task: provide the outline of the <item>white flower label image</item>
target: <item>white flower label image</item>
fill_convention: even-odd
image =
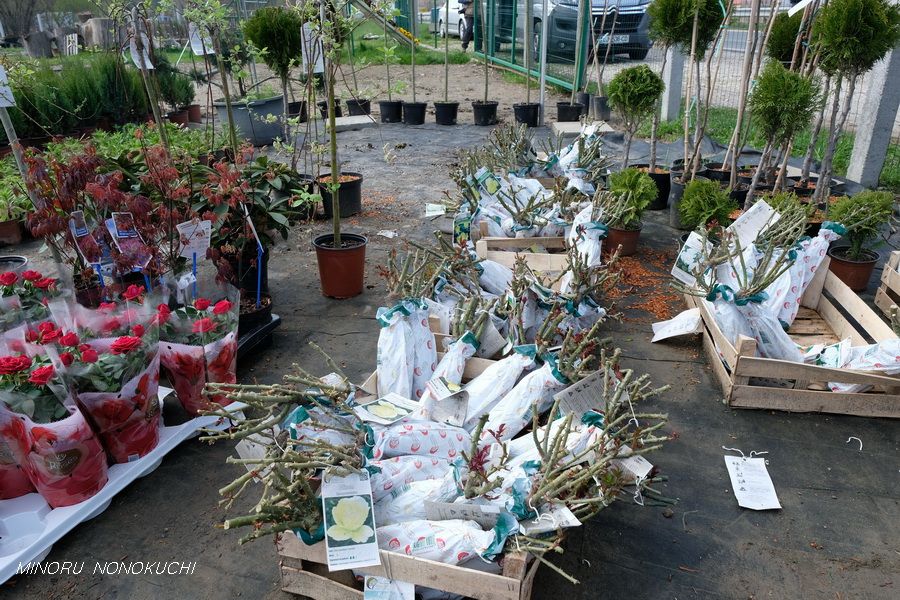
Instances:
[[[375,532],[375,523],[370,478],[368,471],[342,476],[337,476],[329,472],[324,475],[322,483],[322,497],[328,567],[330,571],[379,565],[380,559]]]

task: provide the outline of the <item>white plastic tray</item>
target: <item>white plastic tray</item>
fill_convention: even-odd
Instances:
[[[177,426],[161,426],[159,444],[149,454],[131,463],[114,465],[109,468],[107,485],[94,496],[76,505],[52,509],[39,494],[33,493],[14,499],[0,501],[0,585],[15,575],[20,564],[25,565],[30,561],[40,561],[47,556],[55,543],[76,526],[102,513],[110,504],[113,497],[135,480],[149,474],[160,465],[164,456],[185,440],[193,436],[201,429],[223,429],[231,424],[216,416],[200,416]],[[247,405],[239,403],[233,403],[225,408],[239,419],[244,417],[240,411]],[[169,388],[159,387],[159,395],[161,406],[165,397],[175,393]]]

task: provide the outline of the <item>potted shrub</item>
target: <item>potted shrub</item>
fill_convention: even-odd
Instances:
[[[95,130],[95,126],[103,101],[98,79],[93,70],[86,67],[85,62],[81,57],[72,57],[64,62],[63,69],[59,76],[60,80],[59,84],[61,92],[69,101],[72,106],[76,123],[79,128],[78,134],[89,135]]]
[[[624,121],[626,138],[623,160],[623,168],[627,168],[632,140],[634,135],[639,127],[654,111],[665,87],[661,78],[657,75],[646,65],[640,65],[622,70],[611,79],[607,87],[607,91],[612,107],[619,112]]]
[[[265,63],[279,79],[281,84],[282,108],[281,118],[282,128],[282,139],[286,142],[290,139],[289,126],[284,110],[289,105],[290,99],[289,88],[291,71],[294,65],[302,60],[303,40],[303,21],[295,11],[282,7],[276,6],[260,8],[243,24],[243,31],[248,41],[259,50],[262,59]]]
[[[187,75],[177,74],[173,79],[172,83],[173,87],[173,94],[172,98],[176,109],[176,113],[180,118],[176,121],[172,121],[177,124],[186,126],[190,119],[190,113],[189,108],[193,102],[195,95],[195,90],[193,82]]]
[[[480,47],[483,53],[484,65],[484,91],[483,100],[473,102],[474,124],[480,126],[489,126],[497,123],[497,114],[498,102],[489,100],[489,75],[488,42],[485,38],[486,26],[485,16],[487,8],[487,0],[473,0],[475,2],[475,10],[478,12],[477,19],[479,26],[476,32],[481,34],[481,40],[475,40],[477,49]]]
[[[444,86],[443,101],[434,101],[436,123],[440,125],[455,125],[457,121],[459,102],[449,102],[449,34],[444,34]]]
[[[525,57],[526,87],[526,99],[525,103],[517,103],[513,105],[515,119],[517,123],[522,123],[529,127],[537,127],[539,123],[540,111],[540,104],[531,102],[532,65],[534,53],[526,44],[526,48],[523,53]],[[533,36],[532,32],[534,21],[534,2],[525,2],[526,8],[524,40],[532,40]],[[445,44],[446,40],[449,36],[445,36]]]
[[[353,26],[349,17],[344,14],[343,6],[327,5],[317,6],[313,0],[308,0],[301,9],[311,18],[318,18],[318,29],[325,53],[325,79],[328,107],[328,136],[331,171],[323,188],[329,195],[332,224],[332,233],[317,236],[313,242],[316,252],[322,292],[326,296],[337,298],[348,298],[360,294],[364,289],[366,239],[363,235],[341,233],[341,193],[345,183],[340,169],[335,122],[335,84],[343,42]],[[357,175],[360,186],[363,177]]]
[[[800,11],[791,16],[786,12],[778,13],[771,25],[765,50],[766,54],[772,59],[781,62],[785,67],[790,68],[793,58],[796,41],[803,23],[804,13]]]
[[[819,69],[835,80],[831,105],[828,140],[822,161],[814,199],[819,202],[826,198],[832,175],[834,154],[849,113],[856,85],[861,75],[867,72],[890,51],[895,47],[900,37],[900,6],[891,0],[831,0],[819,10],[812,28],[812,46],[819,54]],[[842,107],[841,100],[844,82],[848,83]]]
[[[13,245],[21,243],[22,239],[22,221],[31,207],[31,203],[26,193],[19,186],[21,180],[16,168],[10,160],[0,160],[0,244]]]
[[[847,244],[835,246],[829,249],[828,254],[831,259],[830,270],[854,291],[865,291],[879,256],[872,248],[870,243],[879,237],[881,228],[890,221],[895,205],[893,195],[889,192],[865,191],[850,197],[844,197],[835,202],[830,208],[828,214],[830,220],[843,226],[846,231],[843,237]]]
[[[410,34],[411,62],[411,74],[412,102],[403,102],[402,108],[404,124],[411,125],[424,125],[427,103],[417,101],[416,90],[416,50],[419,40],[414,36]],[[410,10],[410,14],[414,14],[413,9],[413,4],[411,1],[409,5]]]
[[[694,229],[700,226],[709,227],[716,225],[723,226],[729,225],[732,220],[730,215],[739,208],[737,203],[732,199],[727,191],[721,189],[718,182],[705,179],[695,179],[686,185],[678,207],[679,222],[676,226],[680,229]]]
[[[609,175],[609,200],[603,208],[603,219],[608,228],[607,247],[610,252],[621,246],[620,256],[628,256],[634,254],[637,249],[638,240],[643,224],[641,220],[645,209],[656,196],[656,186],[648,175],[634,168],[627,168],[620,172]]]

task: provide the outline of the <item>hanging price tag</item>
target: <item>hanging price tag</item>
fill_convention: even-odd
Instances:
[[[195,255],[198,257],[206,257],[207,250],[210,246],[212,221],[195,219],[194,220],[183,222],[176,225],[176,228],[179,234],[180,246],[180,250],[179,255],[186,258],[191,258]]]

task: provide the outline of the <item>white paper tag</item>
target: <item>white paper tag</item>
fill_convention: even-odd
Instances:
[[[753,206],[736,219],[726,230],[735,234],[739,242],[742,249],[747,248],[749,244],[753,243],[761,231],[778,221],[781,215],[770,206],[764,200],[758,200]]]
[[[0,64],[0,108],[15,107],[15,100],[11,89],[8,83],[8,79],[4,67]]]
[[[501,335],[489,317],[488,318],[477,350],[475,356],[483,358],[491,358],[506,347],[508,340]]]
[[[384,425],[390,425],[408,416],[419,409],[419,404],[398,394],[391,392],[384,396],[354,407],[354,412],[364,421]]]
[[[740,506],[755,510],[781,509],[774,486],[769,475],[763,458],[748,458],[725,455],[724,458],[734,492]]]
[[[414,584],[392,580],[387,578],[366,575],[364,583],[364,600],[415,600],[415,588]]]
[[[380,557],[375,532],[374,510],[368,471],[363,471],[345,476],[339,476],[327,471],[322,478],[321,491],[324,520],[327,564],[330,571],[380,565]]]
[[[611,464],[615,465],[629,475],[630,482],[646,478],[653,469],[653,464],[640,455],[635,456],[631,455],[632,451],[630,446],[626,445],[621,448],[617,458],[610,460]]]
[[[180,249],[179,256],[191,259],[195,254],[197,258],[206,258],[207,249],[210,247],[212,221],[195,219],[177,224],[176,228],[179,234],[180,244]]]
[[[680,250],[673,267],[671,273],[674,278],[688,286],[695,286],[696,280],[694,273],[702,255],[703,241],[699,234],[695,232],[691,232],[685,243]]]
[[[432,420],[456,426],[461,427],[465,421],[468,408],[469,397],[467,392],[458,385],[451,382],[442,377],[427,382],[426,387],[434,401],[430,416]]]
[[[672,319],[651,324],[654,335],[650,342],[655,342],[673,337],[691,334],[701,333],[703,329],[702,317],[699,308],[692,308],[677,315]]]
[[[446,214],[446,209],[445,205],[441,204],[425,203],[425,217],[427,218],[439,216]]]
[[[427,519],[437,521],[457,519],[475,521],[484,528],[489,529],[496,525],[503,510],[500,506],[487,504],[483,505],[470,503],[453,503],[437,502],[425,500],[425,513]]]
[[[520,521],[520,531],[527,536],[532,536],[545,533],[553,532],[559,529],[580,526],[581,523],[570,510],[565,505],[557,504],[551,504],[541,507],[540,516],[536,519],[528,519]]]
[[[604,372],[597,371],[554,395],[554,399],[560,401],[560,408],[563,414],[573,413],[578,416],[588,411],[602,408],[600,399],[602,398],[604,382]]]

